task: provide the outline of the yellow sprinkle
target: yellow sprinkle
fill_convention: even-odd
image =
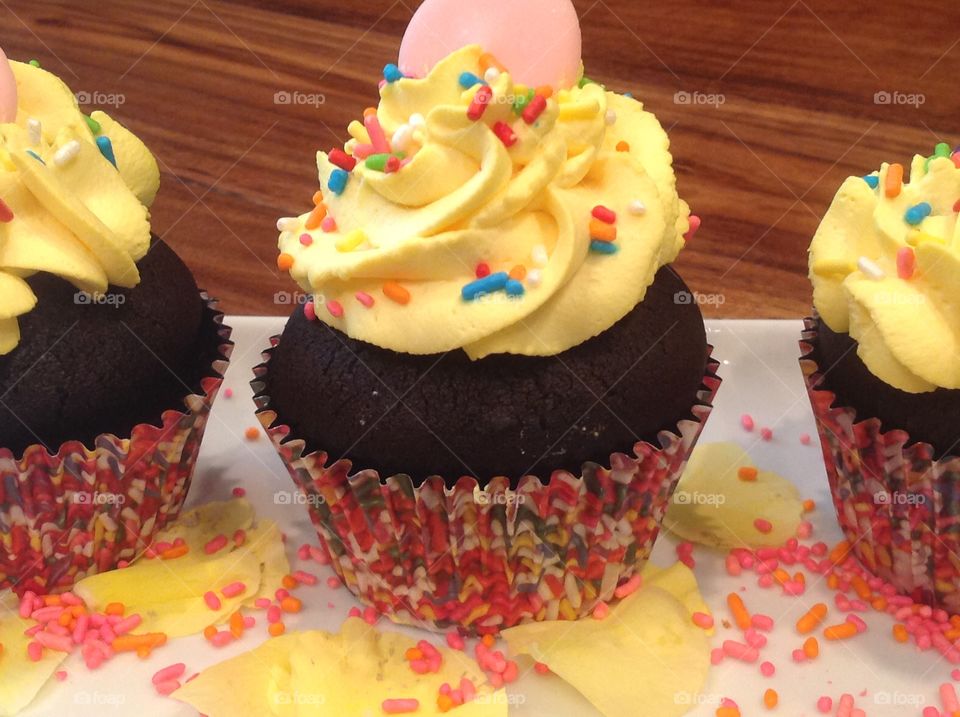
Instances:
[[[360,122],[356,120],[352,120],[348,126],[348,133],[356,140],[361,143],[366,144],[370,144],[370,137],[364,125]]]
[[[931,242],[943,245],[946,243],[943,238],[926,233],[919,230],[912,230],[908,233],[907,242],[912,246],[917,246],[925,242]]]
[[[559,116],[561,120],[593,119],[599,115],[600,111],[600,107],[597,101],[593,100],[585,101],[560,103]]]
[[[367,239],[366,234],[360,229],[354,229],[337,240],[335,244],[336,249],[341,252],[350,252],[355,250],[361,246]]]
[[[852,262],[848,260],[838,259],[821,259],[814,262],[812,269],[813,273],[819,276],[826,277],[830,277],[836,275],[846,275],[852,273],[856,270],[856,265]]]

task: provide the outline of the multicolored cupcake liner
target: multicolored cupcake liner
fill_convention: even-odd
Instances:
[[[494,478],[485,488],[466,476],[447,489],[443,479],[435,476],[416,487],[408,475],[393,475],[382,481],[375,469],[355,470],[348,459],[334,460],[322,450],[304,455],[305,446],[270,408],[270,397],[264,393],[273,348],[263,353],[264,363],[255,368],[254,390],[258,416],[304,498],[323,547],[340,579],[361,601],[401,623],[442,630],[455,626],[473,634],[491,633],[528,620],[573,619],[589,614],[599,602],[611,599],[616,588],[642,568],[650,554],[671,495],[712,407],[712,400],[721,382],[716,373],[718,363],[710,358],[697,403],[691,409],[691,418],[659,434],[660,449],[646,442],[636,443],[633,456],[618,452],[610,457],[610,468],[585,462],[581,478],[557,470],[546,484],[535,476],[525,476],[513,490],[507,478]],[[281,339],[276,335],[270,341],[275,348]]]
[[[176,518],[187,494],[209,413],[222,381],[232,349],[231,329],[223,324],[223,314],[216,310],[216,301],[201,293],[205,305],[203,330],[211,342],[208,353],[217,357],[206,369],[201,384],[202,394],[187,395],[182,408],[165,411],[158,425],[137,424],[126,438],[104,433],[96,438],[92,449],[77,441],[64,442],[54,456],[42,445],[30,445],[21,456],[0,447],[0,589],[13,588],[19,595],[28,590],[41,594],[63,591],[87,575],[115,568],[119,562],[132,560],[149,546],[154,534]]]
[[[801,365],[818,427],[826,468],[839,523],[856,556],[867,569],[913,599],[960,614],[960,457],[949,456],[934,461],[935,450],[929,443],[915,442],[905,430],[884,430],[878,417],[858,418],[855,408],[836,405],[836,394],[819,386],[823,375],[815,357],[818,338],[817,317],[806,319],[801,344]]]

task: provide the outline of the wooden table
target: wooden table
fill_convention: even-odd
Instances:
[[[738,2],[575,0],[582,19],[586,73],[617,91],[631,91],[658,115],[671,134],[681,193],[704,219],[704,226],[676,265],[695,291],[718,298],[703,307],[707,316],[798,317],[808,310],[811,294],[806,274],[806,248],[822,214],[845,176],[869,172],[885,160],[907,162],[914,152],[929,154],[938,140],[956,143],[960,52],[960,4],[927,1],[753,0]],[[317,185],[314,151],[344,141],[346,124],[374,100],[380,68],[396,57],[402,33],[418,2],[381,0],[367,2],[220,0],[132,0],[92,3],[0,0],[0,45],[15,59],[37,58],[75,89],[116,107],[104,107],[140,135],[159,158],[164,182],[153,216],[154,226],[192,266],[201,284],[223,299],[228,313],[286,314],[290,307],[274,302],[275,292],[296,287],[276,270],[276,217],[304,212]],[[278,91],[323,95],[323,105],[275,104]]]

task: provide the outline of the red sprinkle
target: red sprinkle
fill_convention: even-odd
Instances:
[[[355,168],[357,162],[356,158],[349,156],[342,149],[333,148],[328,154],[329,161],[336,166],[349,172]]]
[[[12,221],[14,217],[14,215],[12,211],[6,203],[0,198],[0,222],[4,223],[8,223]]]
[[[522,113],[522,118],[528,125],[532,125],[540,116],[546,108],[547,104],[546,100],[542,95],[536,94],[524,109]]]
[[[908,280],[912,278],[915,270],[916,261],[913,249],[909,247],[902,247],[897,254],[897,261],[898,275],[900,279]]]
[[[772,440],[773,436],[773,431],[769,428],[765,427],[761,429],[761,436],[762,440],[767,441]]]
[[[483,278],[489,275],[491,271],[489,266],[486,262],[482,262],[477,264],[475,271],[476,278]]]
[[[468,118],[474,121],[479,120],[483,115],[493,96],[493,91],[489,86],[485,85],[478,89],[467,111]]]
[[[343,308],[341,304],[337,301],[331,299],[326,302],[326,307],[330,314],[335,318],[341,318],[343,315]]]
[[[493,131],[496,135],[506,147],[510,147],[517,143],[518,137],[512,128],[506,123],[502,121],[497,121],[493,127]]]
[[[592,211],[592,216],[597,219],[608,224],[614,224],[616,221],[616,214],[613,210],[601,205],[596,205]]]

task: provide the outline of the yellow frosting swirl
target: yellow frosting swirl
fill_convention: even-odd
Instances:
[[[513,83],[508,72],[487,74],[492,97],[479,121],[469,118],[467,110],[482,84],[463,89],[461,73],[485,74],[482,48],[472,45],[447,56],[423,79],[406,78],[383,85],[376,115],[395,151],[402,146],[407,157],[404,167],[388,174],[358,162],[341,194],[327,190],[336,167],[325,152],[317,154],[326,213],[335,220],[336,229],[324,231],[309,214],[280,221],[281,263],[306,291],[315,292],[318,317],[353,337],[396,351],[424,355],[462,348],[474,359],[497,353],[553,355],[577,345],[609,328],[640,302],[658,269],[676,258],[689,228],[689,207],[678,198],[668,139],[657,119],[638,102],[591,83],[555,94],[535,122],[528,123],[514,110],[513,101],[530,91]],[[461,297],[461,289],[475,279],[480,263],[495,273],[512,271],[524,288],[521,296],[496,292],[471,301]],[[616,213],[616,254],[591,252],[591,212],[600,204]],[[372,140],[362,122],[353,122],[345,150],[352,154]],[[410,300],[398,303],[383,292],[386,283],[400,283]],[[509,147],[498,134],[506,127],[517,135]],[[334,312],[323,309],[331,301]]]
[[[24,279],[40,271],[58,275],[85,292],[103,293],[110,284],[130,288],[140,283],[136,262],[146,254],[150,241],[149,207],[159,187],[159,172],[155,159],[138,138],[101,111],[92,113],[93,126],[99,125],[99,133],[94,135],[69,88],[54,75],[33,65],[10,61],[19,92],[16,121],[0,125],[0,197],[12,219],[0,222],[0,356],[16,348],[20,338],[18,317],[32,310],[38,300]],[[114,166],[96,144],[97,137],[108,137],[118,166]]]
[[[832,331],[847,332],[859,343],[858,354],[873,374],[895,388],[912,393],[925,393],[939,388],[960,389],[960,225],[956,208],[960,197],[960,170],[949,156],[930,158],[914,157],[908,183],[898,181],[902,168],[884,163],[880,171],[866,178],[850,177],[841,187],[810,246],[810,276],[813,283],[815,307]]]

